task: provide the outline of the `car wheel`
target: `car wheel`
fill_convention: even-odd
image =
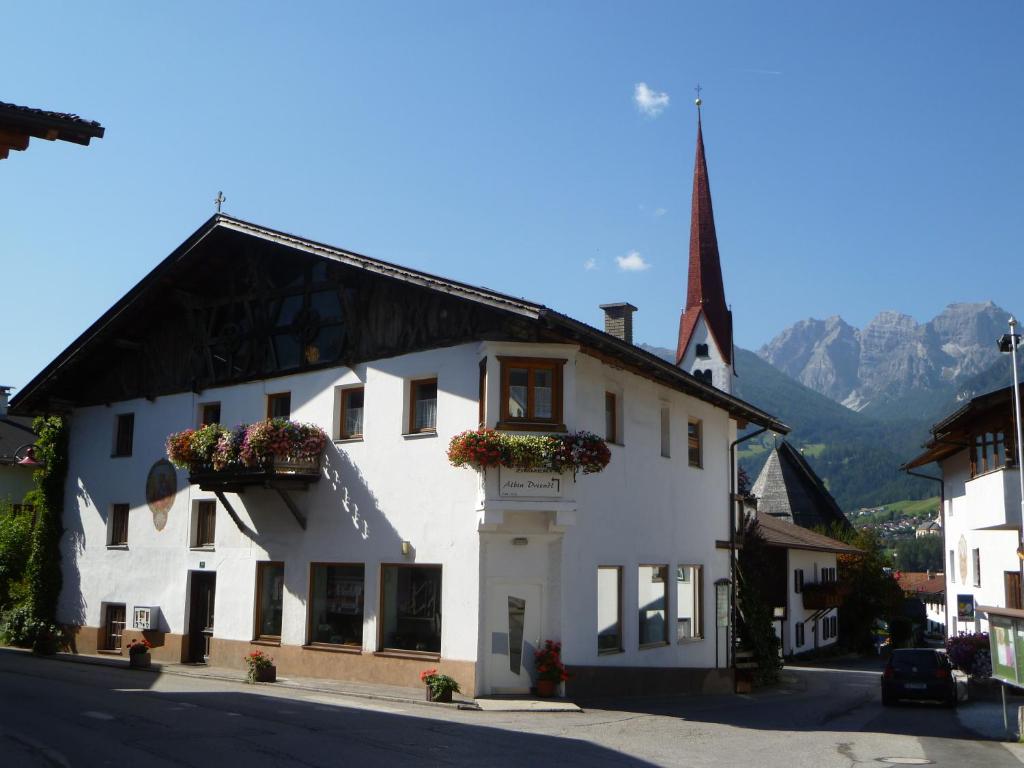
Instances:
[[[895,700],[893,696],[887,692],[883,690],[881,697],[881,701],[883,706],[892,706],[895,704]]]

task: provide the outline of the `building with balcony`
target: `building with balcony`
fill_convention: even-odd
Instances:
[[[974,398],[932,427],[930,437],[922,453],[904,465],[904,469],[913,471],[937,461],[941,476],[941,527],[947,564],[945,571],[945,624],[949,637],[964,632],[988,631],[988,621],[975,609],[980,605],[1019,609],[1021,605],[1021,560],[1017,554],[1021,525],[1021,502],[1018,469],[1015,460],[1012,387],[1007,387]]]

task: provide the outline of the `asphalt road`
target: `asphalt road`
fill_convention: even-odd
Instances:
[[[421,766],[425,765],[534,766],[621,766],[644,765],[821,768],[881,765],[880,759],[925,759],[938,766],[1000,768],[1022,764],[999,742],[978,740],[960,724],[955,712],[928,704],[881,708],[876,669],[787,670],[784,687],[752,696],[685,697],[590,704],[582,714],[500,713],[465,711],[371,700],[47,660],[0,648],[0,767],[137,765],[142,766]]]

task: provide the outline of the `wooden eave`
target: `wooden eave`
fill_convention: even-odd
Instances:
[[[5,159],[11,150],[20,151],[26,150],[32,137],[52,141],[58,140],[87,146],[93,138],[102,138],[106,130],[98,123],[81,119],[75,116],[26,108],[0,102],[0,159]]]

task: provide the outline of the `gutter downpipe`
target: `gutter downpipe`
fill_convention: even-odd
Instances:
[[[942,521],[943,547],[943,570],[946,571],[946,562],[947,542],[946,538],[948,529],[946,512],[945,508],[944,479],[940,477],[936,477],[916,472],[904,466],[903,471],[908,475],[940,483],[940,513]],[[947,639],[950,635],[949,595],[945,593],[944,608],[946,623],[946,633]],[[946,591],[946,585],[952,574],[946,574],[944,586],[944,594]]]
[[[737,513],[738,509],[737,486],[736,449],[737,445],[760,435],[768,431],[768,426],[762,428],[730,443],[730,480],[729,491],[730,575],[730,622],[726,658],[726,669],[734,666],[734,648],[736,633],[736,616],[737,612],[736,603],[736,530],[738,517]]]

